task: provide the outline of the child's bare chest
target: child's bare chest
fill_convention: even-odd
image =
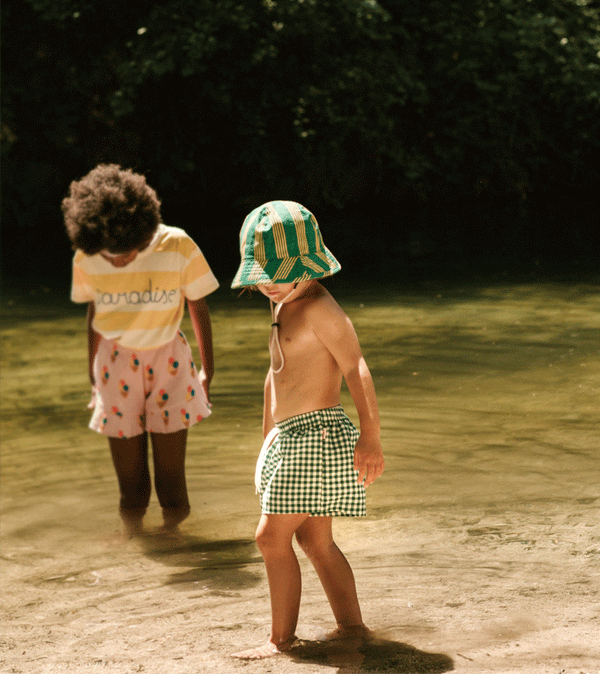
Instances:
[[[308,322],[299,317],[283,317],[278,328],[279,343],[285,359],[286,367],[295,368],[307,368],[327,355],[327,351]],[[271,349],[273,353],[275,334],[272,334]]]

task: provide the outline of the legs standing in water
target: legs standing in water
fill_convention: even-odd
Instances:
[[[185,475],[185,460],[187,440],[187,428],[173,433],[151,433],[152,441],[155,483],[156,492],[162,509],[165,529],[175,529],[179,523],[186,519],[190,512],[190,508]]]
[[[146,433],[130,438],[123,438],[109,437],[109,443],[114,467],[116,471],[120,492],[120,505],[119,510],[127,535],[134,535],[142,531],[142,521],[149,503],[151,491],[151,485],[148,464],[148,439]]]
[[[232,655],[244,659],[258,659],[268,657],[287,650],[296,639],[295,634],[299,611],[301,590],[300,567],[291,543],[295,535],[300,545],[311,561],[321,581],[338,625],[337,635],[367,632],[362,620],[353,573],[347,561],[332,539],[332,517],[311,517],[307,514],[271,515],[263,514],[259,523],[256,539],[264,560],[269,584],[272,616],[271,636],[267,644]]]
[[[129,535],[140,533],[142,529],[142,521],[149,503],[151,490],[151,483],[148,462],[148,437],[146,433],[130,438],[108,438],[113,462],[117,475],[120,492],[120,514]],[[189,515],[190,509],[185,477],[185,459],[187,436],[187,428],[177,432],[164,434],[152,433],[152,442],[156,492],[162,507],[165,529],[173,529]]]

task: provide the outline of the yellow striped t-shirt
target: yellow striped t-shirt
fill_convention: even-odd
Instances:
[[[183,315],[185,298],[197,300],[216,290],[219,284],[198,246],[182,229],[161,224],[148,247],[137,254],[136,258],[124,267],[115,267],[99,254],[89,256],[80,251],[76,252],[73,262],[73,277],[71,299],[76,303],[95,302],[94,330],[107,339],[116,341],[125,347],[139,349],[149,349],[156,348],[172,340],[177,334]]]

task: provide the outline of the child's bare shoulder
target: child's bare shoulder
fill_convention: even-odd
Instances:
[[[339,329],[343,329],[349,322],[347,315],[330,293],[323,287],[318,285],[315,289],[313,294],[309,297],[305,307],[305,314],[308,321],[316,328],[321,330],[326,329],[335,329],[336,325]]]

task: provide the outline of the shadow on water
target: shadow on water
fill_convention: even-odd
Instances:
[[[241,539],[225,539],[209,541],[193,535],[179,533],[175,536],[146,534],[140,538],[143,552],[148,558],[172,568],[185,567],[185,571],[173,573],[166,579],[165,585],[177,586],[192,583],[199,584],[210,590],[212,594],[236,591],[255,586],[262,580],[262,574],[247,569],[248,565],[261,564],[262,560],[257,553],[254,541]]]
[[[287,653],[295,662],[307,664],[315,664],[337,668],[338,674],[346,672],[376,672],[394,674],[439,674],[454,670],[453,660],[447,655],[422,651],[407,644],[376,637],[367,639],[348,639],[329,641],[308,641],[302,640]]]

